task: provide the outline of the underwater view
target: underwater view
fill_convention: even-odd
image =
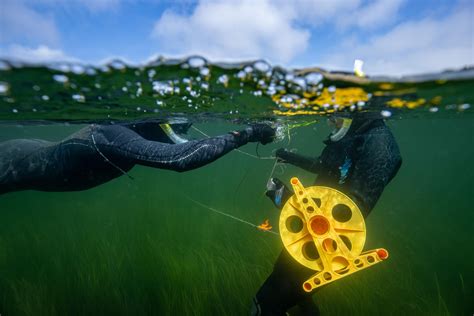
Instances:
[[[158,60],[143,67],[132,67],[118,61],[99,68],[66,63],[43,66],[16,65],[3,60],[1,72],[1,121],[2,175],[0,203],[0,310],[3,315],[248,315],[253,298],[270,273],[283,246],[279,223],[282,213],[266,195],[268,181],[274,176],[291,188],[290,179],[297,177],[305,187],[312,186],[317,175],[275,158],[278,147],[310,157],[319,157],[331,132],[328,119],[340,115],[350,117],[363,113],[384,121],[397,143],[403,163],[367,218],[364,250],[383,248],[389,252],[389,258],[369,269],[350,275],[321,288],[312,296],[322,315],[371,315],[392,314],[423,315],[468,315],[473,311],[474,279],[472,246],[472,195],[473,127],[474,73],[472,69],[396,80],[362,77],[347,73],[332,73],[319,69],[285,70],[261,61],[232,65],[210,64],[200,56],[181,60]],[[24,185],[12,185],[8,174],[15,171],[11,157],[29,160],[5,144],[14,139],[62,141],[87,126],[125,126],[131,122],[160,126],[184,122],[191,127],[184,136],[190,141],[225,134],[263,123],[276,128],[276,134],[269,144],[249,143],[202,167],[174,171],[167,167],[137,165],[127,170],[97,148],[79,170],[71,170],[72,177],[83,179],[97,160],[105,163],[102,167],[116,172],[115,179],[101,185],[90,183],[90,187],[53,187],[53,175],[25,176]],[[58,164],[52,168],[79,168],[73,156],[65,156],[66,161],[56,161],[55,153],[47,164]],[[297,306],[289,312],[299,315]]]
[[[473,0],[340,0],[167,0],[0,0],[0,316],[126,315],[265,316],[427,315],[446,316],[474,316],[474,23]]]

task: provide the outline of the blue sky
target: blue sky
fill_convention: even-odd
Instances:
[[[351,70],[355,58],[365,60],[364,69],[367,73],[396,75],[431,72],[474,64],[474,0],[449,1],[445,0],[269,0],[175,0],[35,0],[0,0],[0,56],[32,62],[45,62],[63,60],[100,64],[114,57],[118,57],[135,64],[144,63],[155,56],[176,57],[200,54],[212,61],[238,61],[263,58],[272,63],[289,67],[318,66],[332,70]]]

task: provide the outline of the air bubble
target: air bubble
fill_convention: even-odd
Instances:
[[[247,75],[245,71],[242,70],[238,72],[236,76],[236,77],[240,79],[244,79],[246,76]]]
[[[468,109],[470,108],[470,104],[464,103],[466,104],[463,104],[459,105],[458,109],[459,111],[463,111]]]
[[[221,84],[226,85],[228,84],[229,79],[227,75],[222,75],[218,78],[217,82]]]
[[[87,67],[85,71],[85,72],[87,75],[91,75],[92,76],[97,74],[97,71],[92,67]]]
[[[188,59],[188,63],[191,68],[199,68],[203,67],[206,63],[206,61],[204,58],[196,56],[197,57],[192,57]]]
[[[40,98],[42,98],[42,100],[47,101],[51,100],[50,99],[48,95],[44,95]]]
[[[311,73],[305,76],[305,78],[307,83],[311,85],[315,85],[319,84],[322,79],[323,79],[323,75],[319,73]]]
[[[288,81],[292,81],[294,78],[295,77],[294,74],[290,73],[289,73],[285,75],[285,80]],[[283,85],[286,83],[283,81],[282,81],[279,83]]]
[[[69,79],[68,78],[66,75],[56,74],[54,76],[53,74],[53,78],[56,82],[63,83],[67,83]]]
[[[107,65],[108,66],[114,69],[118,70],[122,70],[126,68],[127,66],[123,61],[119,60],[114,60]]]
[[[3,95],[7,94],[7,93],[9,90],[9,84],[5,82],[0,82],[0,94]]]
[[[252,69],[254,68],[250,66],[246,66],[244,69],[244,72],[248,73],[252,73],[254,69]]]
[[[152,69],[151,68],[148,72],[148,76],[150,80],[151,79],[156,75],[156,70]]]
[[[73,96],[72,94],[72,99],[78,102],[82,102],[81,103],[85,102],[85,96],[84,96],[80,94],[74,94]]]
[[[55,63],[57,64],[53,64],[48,67],[49,68],[53,70],[57,70],[63,72],[70,72],[70,65],[65,63]]]
[[[383,110],[380,112],[382,116],[387,118],[391,116],[393,114],[389,111],[387,110]]]
[[[289,103],[293,102],[293,98],[290,96],[285,96],[281,97],[280,101],[285,103]]]
[[[98,70],[99,68],[100,71],[105,73],[110,72],[110,68],[108,66],[104,65],[100,66],[99,66]]]
[[[253,66],[257,71],[263,72],[267,72],[271,70],[271,67],[267,62],[263,61],[258,61],[254,63]]]
[[[161,95],[172,94],[173,92],[173,88],[169,83],[165,82],[154,81],[152,84],[153,84],[153,90]]]
[[[79,75],[84,73],[85,72],[85,68],[82,65],[76,64],[72,65],[71,66],[71,72],[75,73],[73,74],[77,74]]]
[[[300,87],[304,89],[306,88],[306,82],[303,78],[297,77],[293,79],[292,82],[296,84]]]

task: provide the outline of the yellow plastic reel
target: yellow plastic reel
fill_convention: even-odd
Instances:
[[[364,219],[357,205],[346,195],[332,188],[321,186],[304,187],[295,176],[291,181],[295,194],[287,201],[282,210],[279,222],[280,233],[284,246],[293,258],[303,265],[317,272],[301,285],[306,292],[310,292],[319,287],[369,267],[388,258],[388,252],[383,248],[362,252],[366,236],[366,229]]]

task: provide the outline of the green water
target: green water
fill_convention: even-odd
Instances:
[[[291,125],[311,122],[309,126],[292,128],[283,141],[265,146],[250,144],[240,148],[251,155],[269,156],[279,147],[295,148],[299,153],[318,156],[329,131],[324,116],[341,108],[383,112],[399,144],[403,159],[402,169],[386,189],[367,221],[367,240],[364,249],[387,248],[391,254],[387,261],[322,288],[314,297],[324,315],[470,315],[474,312],[473,197],[474,127],[472,79],[444,80],[442,75],[424,81],[394,80],[359,82],[338,78],[323,72],[320,79],[301,86],[283,69],[266,69],[261,65],[238,76],[247,65],[228,67],[207,64],[189,68],[180,63],[150,65],[140,68],[116,66],[87,72],[55,68],[3,66],[0,70],[0,141],[17,138],[63,139],[83,126],[78,124],[36,124],[55,121],[90,122],[156,117],[165,118],[184,116],[193,119],[197,128],[210,135],[218,135],[243,126],[249,121],[267,120]],[[234,151],[211,164],[196,170],[180,173],[137,166],[130,171],[133,180],[124,176],[87,191],[55,193],[27,191],[0,195],[0,315],[248,315],[253,296],[269,274],[282,247],[280,238],[197,205],[193,200],[258,225],[266,219],[277,229],[279,213],[263,194],[275,160],[259,159]],[[295,175],[305,184],[311,184],[315,176],[289,165],[285,170],[276,169],[274,175],[287,182]],[[326,90],[333,90],[328,101],[317,99]],[[309,111],[298,117],[285,116],[301,110]],[[52,79],[59,74],[67,76],[67,81]],[[155,81],[169,85],[155,89]],[[192,129],[191,137],[203,137]],[[223,84],[223,74],[230,80]]]
[[[136,166],[130,173],[136,180],[123,177],[85,192],[59,193],[18,192],[0,196],[0,307],[3,315],[33,315],[100,314],[131,315],[135,314],[212,315],[246,315],[252,297],[269,273],[282,246],[279,238],[207,210],[184,198],[189,197],[257,224],[267,218],[276,225],[279,214],[262,193],[273,164],[272,160],[258,160],[234,151],[213,164],[185,174]],[[472,118],[451,119],[408,119],[388,122],[400,145],[404,161],[400,172],[388,187],[367,221],[368,234],[366,248],[385,247],[390,251],[390,260],[323,288],[315,296],[323,315],[379,315],[383,314],[434,315],[468,315],[473,311],[474,280],[472,245],[473,240],[472,183],[474,172],[470,166],[474,160]],[[303,153],[315,155],[324,147],[321,141],[328,131],[324,123],[298,129],[290,145]],[[2,140],[14,136],[60,139],[79,127],[57,126],[34,127],[1,126]],[[314,176],[290,166],[279,176],[286,181],[296,175],[309,184]],[[234,125],[215,123],[196,126],[212,135],[227,131]],[[260,155],[265,155],[286,142],[269,146],[259,146]],[[243,150],[254,154],[255,145],[246,145]]]

